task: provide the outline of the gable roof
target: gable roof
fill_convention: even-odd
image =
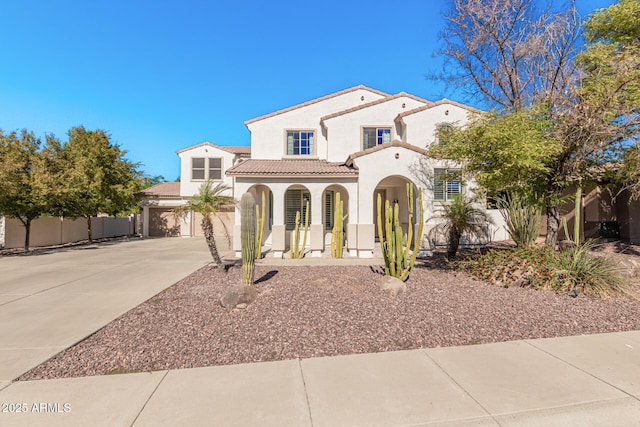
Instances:
[[[359,85],[318,98],[314,99],[289,107],[245,121],[245,125],[246,125],[288,112],[330,99],[338,96],[359,90],[365,90],[384,97],[388,97],[390,95],[383,92],[363,85]]]
[[[233,154],[240,155],[250,155],[251,151],[251,146],[224,146],[213,144],[206,141],[177,151],[177,155],[186,151],[194,149],[202,146],[206,146],[222,150]]]
[[[389,148],[395,147],[399,147],[407,149],[424,155],[428,154],[427,150],[411,144],[398,140],[394,140],[394,141],[382,144],[351,154],[345,162],[345,166],[346,165],[351,167],[354,166],[354,159],[363,156],[379,151]]]
[[[364,104],[334,113],[321,117],[321,122],[340,116],[354,112],[363,109],[402,97],[407,97],[423,103],[428,104],[424,107],[430,107],[433,103],[427,100],[405,92],[400,92],[400,93],[393,95],[377,100]]]
[[[180,197],[180,182],[162,182],[155,185],[140,191],[137,195],[145,197]]]
[[[481,113],[482,111],[473,107],[444,98],[444,99],[434,102],[429,102],[431,104],[420,107],[398,114],[395,120],[400,120],[406,116],[410,115],[430,109],[441,105],[448,104],[462,108],[467,110],[471,112]]]
[[[325,160],[286,159],[280,160],[271,160],[249,159],[237,164],[227,170],[226,174],[230,176],[249,176],[289,177],[293,176],[297,177],[346,176],[357,176],[358,172],[357,168],[338,162],[329,162]]]

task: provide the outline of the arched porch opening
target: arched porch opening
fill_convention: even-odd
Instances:
[[[399,207],[399,219],[404,233],[406,234],[409,226],[415,227],[417,222],[416,218],[418,209],[417,204],[417,188],[412,181],[403,176],[394,175],[385,178],[379,182],[374,191],[373,198],[373,212],[375,235],[375,240],[379,242],[378,227],[377,199],[380,194],[382,200],[381,219],[384,224],[385,218],[385,201],[388,200],[392,207],[396,201]],[[414,186],[413,193],[414,217],[411,224],[409,224],[409,214],[408,201],[407,184]]]
[[[271,246],[271,232],[273,224],[273,193],[270,187],[264,184],[255,184],[248,189],[247,191],[253,195],[255,199],[256,205],[260,208],[260,212],[265,212],[265,221],[264,228],[263,245]],[[263,203],[263,194],[264,196],[264,206]]]

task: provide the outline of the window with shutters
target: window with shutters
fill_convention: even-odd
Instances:
[[[200,157],[200,158],[191,158],[191,179],[194,181],[204,181],[209,179],[216,180],[222,180],[222,173],[223,165],[222,158],[206,158]]]
[[[364,127],[363,130],[363,149],[371,148],[384,143],[391,142],[391,127]]]
[[[443,201],[445,202],[453,200],[458,195],[462,193],[462,187],[458,175],[460,171],[457,169],[434,169],[434,181],[433,185],[434,199],[436,201]]]
[[[286,152],[287,155],[313,155],[315,150],[314,143],[314,131],[306,130],[300,131],[287,131]]]
[[[300,226],[304,228],[304,222],[306,211],[306,205],[309,201],[309,209],[311,209],[311,198],[309,192],[302,190],[287,190],[285,197],[285,223],[287,230],[292,230],[295,228],[296,212],[300,212]],[[311,212],[309,212],[309,226],[311,222]]]

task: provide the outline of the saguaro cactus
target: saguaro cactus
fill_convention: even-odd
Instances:
[[[305,216],[303,242],[301,246],[300,245],[299,235],[300,231],[299,229],[300,223],[300,213],[298,210],[296,213],[295,227],[290,236],[290,250],[291,258],[299,259],[303,257],[306,244],[307,237],[309,226],[309,202],[306,203]]]
[[[242,282],[246,285],[253,285],[254,279],[255,262],[256,234],[255,199],[251,193],[244,193],[240,201],[241,217],[242,267]]]
[[[262,203],[260,212],[260,206],[256,205],[256,229],[255,252],[255,258],[260,259],[262,255],[262,248],[264,231],[265,217],[266,206],[265,199],[265,194],[263,190],[261,199]]]
[[[347,216],[343,216],[343,202],[340,198],[340,192],[336,192],[335,197],[334,223],[332,231],[331,249],[332,257],[335,258],[343,258],[344,236],[344,220]]]
[[[409,221],[408,230],[407,234],[403,235],[402,228],[399,219],[399,206],[396,201],[392,208],[388,200],[385,201],[385,220],[383,225],[382,214],[382,199],[379,193],[377,203],[377,218],[378,232],[381,247],[385,263],[385,274],[391,276],[396,277],[404,281],[408,279],[410,272],[414,265],[419,249],[420,241],[422,236],[424,220],[423,217],[422,194],[421,189],[418,190],[418,201],[419,221],[418,231],[412,250],[413,232],[414,207],[413,196],[413,185],[408,183],[406,188],[408,201]]]

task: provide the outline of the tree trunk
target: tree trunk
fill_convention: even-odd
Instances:
[[[204,237],[208,246],[214,262],[218,267],[223,267],[222,261],[219,255],[217,248],[213,231],[213,226],[211,221],[206,213],[203,217],[201,225],[203,230]]]
[[[548,206],[546,210],[547,216],[547,232],[545,242],[547,245],[553,247],[557,242],[558,236],[558,232],[560,227],[561,221],[561,216],[559,212],[558,205],[554,206]]]
[[[23,225],[25,226],[25,238],[24,247],[25,251],[28,251],[30,246],[30,233],[31,219],[25,219],[27,220],[23,221]]]
[[[449,232],[448,247],[447,255],[449,259],[455,258],[458,250],[460,241],[461,235],[458,231],[452,228]]]
[[[92,238],[92,231],[91,216],[87,216],[87,223],[88,239],[90,243],[93,241]]]

